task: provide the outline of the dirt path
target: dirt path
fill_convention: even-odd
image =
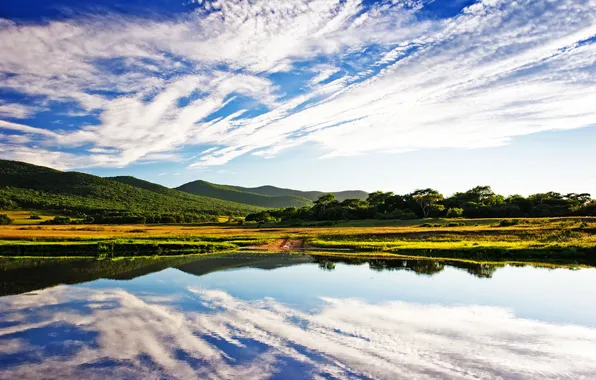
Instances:
[[[246,247],[246,249],[262,250],[279,251],[288,251],[309,249],[314,247],[307,246],[303,239],[280,239],[282,240],[277,240],[268,244]]]

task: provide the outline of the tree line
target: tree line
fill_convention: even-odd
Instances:
[[[311,207],[292,207],[258,212],[247,215],[246,221],[262,222],[313,221],[325,221],[371,219],[413,219],[433,217],[463,218],[500,218],[523,217],[596,216],[596,201],[587,193],[574,193],[564,194],[552,192],[534,194],[527,197],[519,195],[504,196],[494,193],[490,186],[478,186],[464,192],[458,192],[447,198],[438,191],[430,188],[417,190],[403,195],[379,191],[369,194],[367,199],[347,199],[340,202],[331,194],[325,194],[318,198]]]

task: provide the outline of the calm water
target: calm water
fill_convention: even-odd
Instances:
[[[0,379],[126,378],[130,379],[201,378],[230,379],[374,378],[393,379],[543,379],[547,378],[596,379],[596,270],[547,269],[528,267],[499,267],[427,261],[359,261],[316,260],[308,256],[231,256],[226,257],[151,260],[73,261],[0,262],[0,280]]]

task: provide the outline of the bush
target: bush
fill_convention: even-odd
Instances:
[[[30,220],[38,220],[43,219],[39,215],[35,213],[31,213],[29,217]]]
[[[417,214],[411,211],[407,210],[395,210],[391,212],[383,214],[377,214],[375,218],[378,219],[393,220],[391,219],[406,220],[412,220],[420,218]]]
[[[517,225],[521,222],[517,219],[504,219],[499,222],[498,227],[507,227]]]
[[[458,218],[463,216],[464,210],[461,208],[449,208],[446,215],[447,218]]]
[[[0,214],[0,225],[7,225],[12,223],[13,221],[8,215],[4,214]]]
[[[65,225],[73,223],[70,217],[58,216],[57,216],[53,218],[53,219],[42,222],[42,224],[57,225]]]
[[[434,227],[432,228],[437,227],[441,227],[441,224],[425,223],[418,226],[421,227],[425,227],[429,228]]]

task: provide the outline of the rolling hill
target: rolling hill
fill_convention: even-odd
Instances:
[[[57,210],[67,214],[80,213],[96,216],[100,214],[128,214],[143,215],[166,214],[186,214],[186,220],[193,220],[193,215],[242,215],[259,210],[258,207],[181,192],[131,177],[122,177],[112,179],[76,172],[64,172],[49,168],[14,161],[0,160],[0,209],[14,207],[43,210]],[[174,221],[185,221],[184,217],[179,217]]]
[[[307,198],[291,195],[272,196],[249,192],[232,186],[214,184],[201,180],[188,183],[176,188],[177,190],[196,195],[204,196],[251,205],[269,208],[302,207],[311,205],[312,201]]]
[[[192,194],[205,196],[252,205],[270,208],[297,207],[310,206],[312,202],[325,193],[318,191],[303,191],[280,188],[272,186],[264,186],[252,188],[214,184],[206,181],[199,180],[182,185],[175,189]],[[333,193],[340,202],[349,198],[358,198],[365,199],[369,195],[363,191],[344,191]]]
[[[252,188],[247,188],[234,186],[234,188],[243,191],[269,196],[293,196],[302,197],[314,201],[318,199],[321,195],[326,194],[326,192],[316,191],[302,191],[282,188],[268,185]],[[346,199],[352,199],[356,198],[365,199],[369,196],[367,192],[359,190],[346,190],[348,191],[330,192],[335,196],[338,201],[342,201]]]

